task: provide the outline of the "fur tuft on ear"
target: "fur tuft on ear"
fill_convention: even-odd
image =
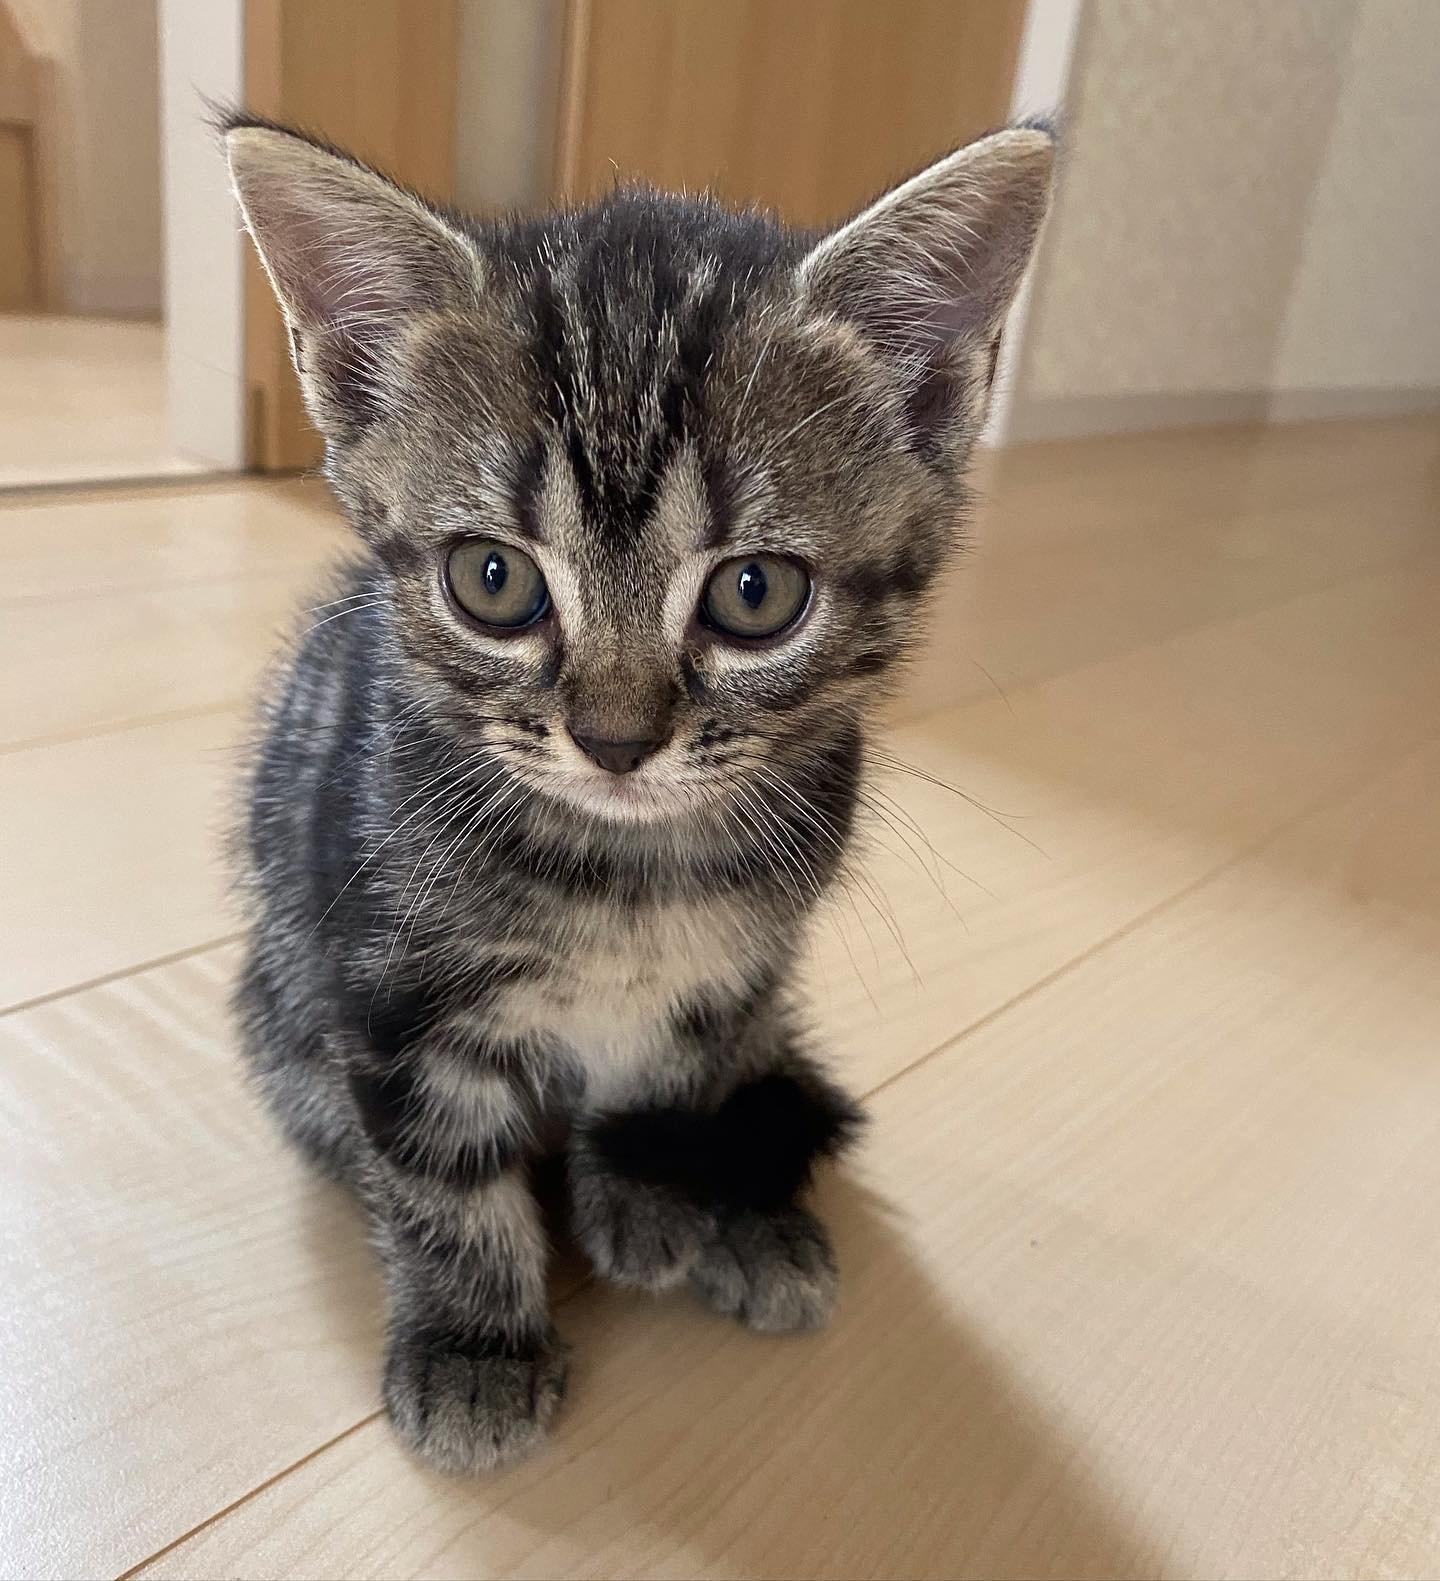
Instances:
[[[245,222],[289,325],[292,353],[310,414],[327,438],[346,437],[364,425],[382,402],[385,366],[415,317],[474,299],[480,284],[480,260],[461,232],[412,193],[354,159],[290,129],[238,113],[219,120],[232,182]]]
[[[1037,121],[995,132],[953,153],[892,190],[818,243],[802,261],[799,273],[802,291],[814,306],[851,322],[890,357],[906,386],[912,415],[923,440],[930,440],[953,407],[954,389],[962,377],[983,408],[1005,317],[1032,254],[1048,207],[1056,142],[1051,126]]]

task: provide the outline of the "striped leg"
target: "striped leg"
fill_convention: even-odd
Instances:
[[[600,1273],[618,1282],[659,1289],[686,1281],[708,1304],[756,1329],[772,1331],[819,1326],[831,1312],[836,1292],[836,1270],[826,1231],[798,1201],[818,1160],[838,1153],[854,1135],[861,1118],[858,1108],[806,1057],[783,1045],[768,1072],[748,1077],[717,1104],[690,1106],[655,1104],[595,1115],[576,1133],[570,1152],[570,1185],[578,1236]]]
[[[529,1122],[523,1093],[473,1046],[466,1048],[440,1024],[398,1048],[368,1047],[352,1065],[350,1084],[363,1129],[374,1150],[364,1183],[386,1272],[390,1300],[389,1341],[384,1376],[385,1405],[401,1439],[429,1464],[451,1472],[482,1470],[527,1453],[538,1442],[560,1402],[565,1380],[565,1351],[549,1321],[546,1284],[548,1251],[539,1209],[530,1190],[522,1150]]]
[[[390,1295],[390,1333],[384,1373],[384,1402],[400,1438],[431,1466],[450,1472],[481,1471],[527,1454],[540,1441],[561,1400],[565,1379],[565,1348],[550,1325],[546,1300],[546,1250],[537,1207],[521,1170],[511,1170],[489,1182],[463,1191],[444,1185],[391,1182],[377,1222]]]

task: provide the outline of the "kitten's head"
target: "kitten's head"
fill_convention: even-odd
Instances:
[[[596,205],[527,221],[482,223],[439,212],[359,163],[282,129],[237,117],[226,131],[232,176],[248,225],[284,310],[308,410],[328,442],[327,474],[383,570],[395,634],[413,678],[457,734],[490,747],[536,790],[612,819],[685,816],[756,781],[801,776],[819,746],[849,738],[916,630],[923,595],[959,532],[965,466],[984,419],[1004,316],[1033,247],[1047,203],[1054,140],[1039,126],[1003,130],[946,157],[828,235],[796,234],[759,212],[732,213],[713,201],[622,187]]]

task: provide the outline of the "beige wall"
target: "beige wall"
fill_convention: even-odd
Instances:
[[[1279,350],[1274,382],[1281,395],[1281,409],[1303,409],[1305,392],[1440,386],[1440,5],[1434,0],[1361,0],[1335,121],[1309,212]]]
[[[1021,377],[1024,405],[1047,399],[1247,390],[1264,385],[1269,376],[1304,227],[1309,191],[1323,159],[1352,21],[1353,0],[1093,0],[1085,12],[1069,107],[1068,152],[1056,208],[1036,276]]]
[[[156,315],[161,307],[161,250],[159,94],[156,0],[7,0],[30,45],[54,61],[60,145],[57,162],[62,295],[65,307],[80,312]]]
[[[1054,217],[1036,273],[1019,374],[1013,430],[1020,437],[1266,414],[1284,389],[1341,391],[1358,386],[1440,385],[1435,301],[1440,139],[1434,96],[1440,65],[1440,0],[1089,0],[1070,91],[1068,155]]]

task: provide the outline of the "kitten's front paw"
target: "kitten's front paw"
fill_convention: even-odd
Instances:
[[[715,1232],[715,1217],[669,1189],[632,1181],[596,1168],[583,1167],[573,1172],[571,1191],[575,1235],[599,1274],[617,1284],[658,1292],[681,1284],[698,1259],[703,1245]]]
[[[449,1473],[470,1473],[489,1470],[530,1453],[541,1442],[563,1396],[567,1367],[567,1349],[553,1333],[538,1345],[521,1352],[496,1340],[465,1343],[423,1332],[395,1335],[387,1355],[384,1380],[385,1405],[395,1430],[407,1447],[434,1469]]]
[[[690,1275],[691,1285],[705,1302],[719,1312],[761,1332],[784,1332],[822,1327],[832,1313],[838,1292],[838,1274],[827,1231],[815,1216],[803,1208],[791,1207],[767,1212],[742,1211],[726,1217],[714,1238],[706,1245]]]

